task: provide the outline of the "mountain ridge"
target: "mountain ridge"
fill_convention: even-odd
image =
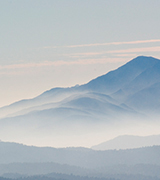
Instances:
[[[134,165],[135,164],[142,163],[146,164],[150,162],[151,164],[151,162],[157,165],[160,165],[159,159],[155,158],[154,155],[159,158],[159,152],[160,146],[143,147],[139,148],[122,150],[103,150],[105,151],[94,150],[87,148],[80,147],[76,148],[60,148],[46,147],[28,146],[23,144],[10,142],[0,142],[0,150],[1,164],[18,163],[23,163],[21,162],[30,163],[37,163],[52,162],[62,164],[67,164],[73,166],[78,166],[84,168],[88,168],[88,167],[92,168],[101,167],[101,165],[105,166],[109,163],[113,165],[115,165],[119,162],[121,164],[130,164]],[[137,159],[132,158],[132,156],[136,156],[138,153],[138,156],[142,156],[140,159],[136,158]],[[128,155],[128,160],[131,159],[133,160],[126,162],[124,158],[125,156],[125,159]],[[145,158],[146,154],[148,154],[148,159]],[[115,158],[113,161],[113,157]]]
[[[0,136],[9,140],[23,142],[25,136],[25,143],[28,143],[29,139],[34,139],[34,143],[41,142],[45,143],[49,141],[52,143],[62,141],[64,138],[66,143],[73,138],[75,143],[82,142],[80,143],[87,141],[86,135],[90,139],[92,139],[92,144],[96,138],[95,144],[100,139],[105,137],[105,135],[109,134],[110,138],[127,133],[141,134],[143,131],[145,135],[149,135],[150,136],[152,127],[157,134],[159,130],[158,128],[160,123],[158,120],[160,116],[160,60],[152,57],[139,56],[113,71],[107,73],[92,80],[85,84],[68,88],[53,88],[32,99],[24,100],[11,104],[11,105],[0,108]],[[133,126],[137,129],[134,133],[133,128]],[[145,125],[146,130],[142,129]]]
[[[122,66],[114,70],[107,73],[92,80],[85,84],[79,86],[75,86],[68,88],[63,88],[59,87],[48,90],[39,95],[34,98],[30,99],[26,99],[18,101],[9,105],[0,108],[1,109],[14,105],[16,105],[21,102],[24,103],[31,100],[35,100],[37,98],[42,98],[44,96],[56,95],[53,93],[58,93],[62,91],[71,91],[75,92],[75,91],[79,92],[78,89],[83,90],[84,90],[84,87],[89,85],[97,80],[102,78],[102,82],[106,76],[112,76],[111,74],[115,73],[117,74],[113,76],[115,76],[119,75],[119,73],[124,73],[126,70],[126,65],[127,67],[129,65],[129,70],[131,67],[131,65],[135,66],[136,64],[135,70],[136,68],[136,72],[138,69],[142,70],[146,70],[149,67],[151,67],[156,64],[159,63],[159,67],[160,65],[160,60],[157,59],[152,57],[139,56],[128,62]],[[134,77],[133,79],[142,73],[138,72],[138,75],[134,75]],[[110,93],[112,94],[116,92],[117,91]],[[140,66],[139,65],[143,67],[139,68],[139,67]],[[94,85],[94,87],[95,89],[96,85]],[[94,93],[94,89],[93,89],[92,90]],[[145,67],[145,63],[146,61],[146,65]],[[112,79],[113,81],[113,77],[111,77]],[[158,65],[154,66],[157,67],[157,66]],[[129,78],[131,78],[130,75]],[[87,91],[88,93],[88,88]],[[158,70],[159,72],[159,69]],[[117,72],[118,71],[118,74]],[[126,77],[126,74],[125,75]],[[128,67],[127,68],[128,69]]]

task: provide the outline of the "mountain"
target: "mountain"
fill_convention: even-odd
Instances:
[[[27,146],[22,144],[5,142],[0,142],[0,176],[16,179],[21,178],[25,179],[28,176],[36,176],[32,179],[40,179],[40,176],[52,177],[54,179],[79,179],[81,175],[82,179],[89,178],[93,179],[106,178],[111,180],[112,178],[124,180],[123,179],[129,180],[132,179],[152,179],[154,180],[160,178],[159,172],[160,168],[160,163],[159,159],[160,155],[160,146],[145,147],[141,148],[124,150],[113,150],[101,151],[93,150],[85,148],[59,148],[43,147]]]
[[[90,146],[97,143],[106,136],[111,138],[123,134],[141,134],[148,135],[159,132],[160,100],[160,60],[152,57],[139,56],[117,69],[97,78],[92,80],[86,84],[69,88],[53,88],[32,99],[18,101],[8,106],[0,108],[0,135],[1,139],[12,141],[21,142],[39,145],[50,145],[59,147],[60,143],[63,146]],[[144,131],[144,126],[146,127]]]
[[[115,70],[108,73],[93,80],[86,84],[69,88],[54,88],[45,92],[38,96],[32,99],[24,100],[19,101],[7,106],[0,108],[1,116],[6,116],[12,113],[25,109],[46,104],[60,102],[67,98],[71,97],[73,98],[80,95],[86,95],[86,93],[98,93],[103,95],[107,95],[111,100],[111,95],[113,98],[114,102],[116,102],[117,98],[114,98],[116,93],[122,95],[122,92],[126,94],[126,97],[123,99],[128,99],[132,95],[143,90],[152,86],[160,82],[160,60],[152,57],[140,56],[130,61],[124,65]],[[4,113],[6,115],[1,115]]]
[[[141,91],[149,89],[153,86],[157,89],[159,88],[158,84],[160,83],[160,60],[156,59],[152,57],[148,57],[140,56],[130,61],[124,65],[115,70],[108,73],[93,80],[86,84],[69,88],[54,88],[50,90],[45,92],[38,96],[32,99],[27,100],[23,100],[4,107],[0,108],[1,117],[8,116],[25,109],[30,109],[31,112],[33,107],[34,107],[52,104],[52,107],[57,106],[53,103],[58,103],[72,99],[72,100],[78,96],[82,97],[89,93],[92,93],[92,98],[97,98],[96,95],[102,96],[107,100],[112,103],[118,105],[121,103],[125,103],[131,106],[134,106],[129,103],[136,94],[141,92]],[[118,94],[122,98],[124,95],[123,100],[117,102],[118,98]],[[108,95],[108,100],[106,98]]]
[[[120,165],[128,165],[145,164],[149,164],[160,165],[159,157],[160,155],[160,146],[156,146],[139,148],[134,149],[122,150],[112,150],[100,151],[84,148],[62,148],[42,147],[28,146],[21,144],[5,142],[0,142],[0,164],[4,164],[19,163],[16,165],[20,167],[20,163],[40,163],[39,166],[45,162],[48,167],[49,164],[53,167],[56,166],[62,168],[60,165],[64,165],[66,164],[70,166],[74,166],[76,171],[76,167],[87,168],[92,169],[105,167],[109,166]],[[10,168],[14,168],[14,165],[10,165]],[[6,172],[9,166],[6,166]],[[68,170],[71,169],[71,167],[68,167]],[[0,172],[2,172],[4,165],[3,167]],[[32,171],[32,169],[29,170]]]
[[[92,146],[92,149],[97,150],[102,150],[117,149],[130,149],[143,147],[156,145],[160,145],[160,135],[144,136],[140,136],[126,135],[122,135],[110,140],[94,146]]]

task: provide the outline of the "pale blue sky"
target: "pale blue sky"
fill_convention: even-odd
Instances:
[[[30,98],[36,96],[44,91],[57,86],[65,87],[69,86],[73,86],[77,84],[82,84],[119,66],[139,55],[145,55],[160,58],[160,13],[159,9],[160,5],[160,0],[0,0],[0,81],[1,85],[0,92],[0,106],[6,105],[15,101],[25,98]]]

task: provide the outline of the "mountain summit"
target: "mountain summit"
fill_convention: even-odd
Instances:
[[[160,62],[159,60],[152,57],[151,57],[140,56],[130,61],[124,65],[113,71],[110,71],[110,72],[91,81],[88,84],[84,85],[84,89],[86,88],[93,91],[103,92],[109,94],[113,93],[126,86],[142,73],[156,65],[160,64]]]

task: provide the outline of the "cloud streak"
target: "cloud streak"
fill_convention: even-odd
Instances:
[[[132,48],[128,49],[116,50],[109,51],[106,53],[132,53],[147,52],[160,52],[160,46],[156,46],[154,47],[137,48]]]
[[[87,57],[96,56],[100,55],[111,54],[115,55],[123,53],[126,55],[124,56],[129,56],[133,55],[133,54],[129,54],[127,55],[127,53],[139,53],[142,52],[140,53],[145,52],[160,52],[160,46],[154,46],[156,47],[152,47],[136,48],[125,49],[117,50],[104,51],[96,52],[91,52],[81,53],[77,53],[65,54],[65,56],[80,58]],[[134,54],[135,55],[137,54]]]
[[[35,68],[48,67],[55,66],[72,65],[82,65],[97,64],[101,64],[115,62],[119,62],[124,61],[124,58],[101,58],[97,59],[89,59],[73,61],[61,61],[49,62],[37,63],[21,64],[16,64],[10,65],[0,66],[0,70],[16,70],[20,69]]]
[[[118,42],[102,43],[85,44],[77,45],[61,46],[48,46],[44,47],[45,49],[54,48],[73,48],[88,47],[92,47],[103,46],[116,45],[120,45],[135,44],[140,44],[153,43],[160,42],[160,39],[153,39],[151,40],[144,40],[132,41]]]
[[[76,59],[71,61],[67,61],[63,60],[51,61],[47,61],[39,63],[31,63],[19,64],[5,65],[1,65],[0,67],[1,73],[6,70],[18,70],[30,68],[40,68],[56,66],[71,65],[81,65],[98,64],[113,63],[120,62],[124,62],[128,59],[125,59],[129,56],[136,56],[136,54],[147,52],[160,52],[160,46],[155,46],[157,47],[153,47],[135,48],[126,49],[116,50],[106,51],[98,52],[94,52],[80,53],[62,54],[62,56],[67,56],[71,58],[71,57]],[[111,58],[107,58],[106,54],[111,54],[115,57]]]

